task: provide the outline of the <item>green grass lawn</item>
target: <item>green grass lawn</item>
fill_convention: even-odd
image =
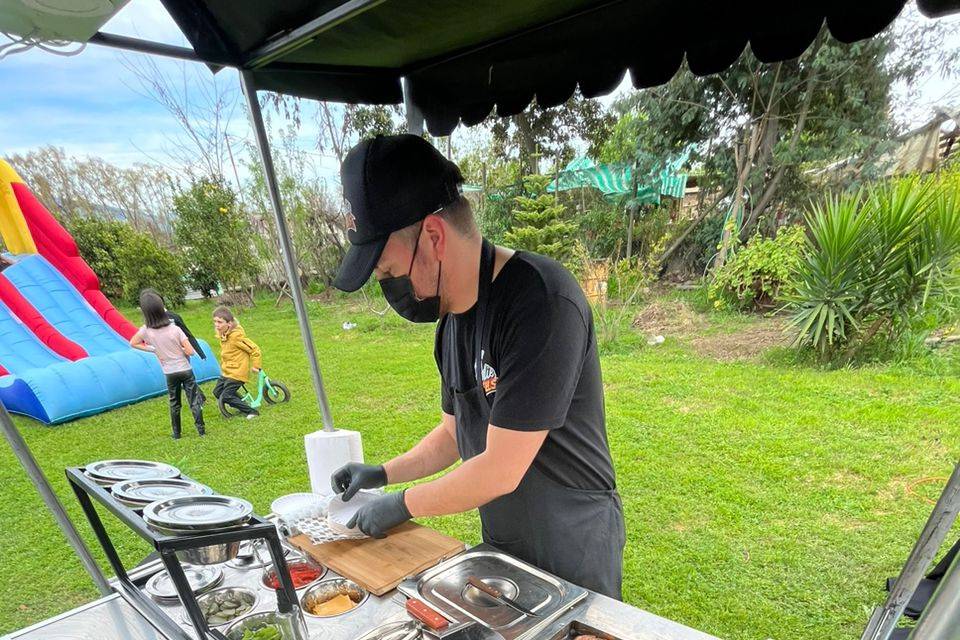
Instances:
[[[664,346],[648,347],[634,338],[603,357],[609,435],[626,512],[628,536],[624,593],[627,602],[726,639],[858,639],[871,607],[883,599],[882,581],[899,570],[931,508],[919,495],[937,496],[937,485],[907,491],[917,479],[949,475],[960,448],[960,381],[956,373],[936,376],[905,367],[828,371],[789,365],[779,358],[726,363],[697,355],[691,347],[669,336]],[[223,421],[208,403],[208,435],[202,440],[185,425],[182,441],[170,439],[166,400],[160,398],[54,428],[23,419],[15,421],[86,539],[94,540],[66,483],[62,468],[105,458],[142,458],[168,461],[222,493],[246,497],[263,513],[277,495],[309,489],[302,436],[321,427],[293,311],[266,301],[241,315],[248,334],[264,348],[266,370],[292,388],[292,404],[266,409],[260,421]],[[337,426],[362,431],[367,461],[382,461],[409,448],[437,422],[439,407],[438,380],[432,357],[433,327],[412,325],[340,303],[310,305],[321,362]],[[0,632],[10,631],[88,601],[97,594],[7,446],[0,447]],[[428,523],[471,544],[480,540],[476,515],[437,518]],[[110,522],[124,558],[133,564],[149,551],[141,541]],[[211,304],[193,303],[183,315],[199,336],[209,338]],[[743,322],[732,321],[713,330],[736,331]],[[340,328],[345,319],[359,323],[351,332]]]

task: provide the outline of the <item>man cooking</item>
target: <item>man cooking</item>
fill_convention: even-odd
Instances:
[[[436,323],[435,357],[441,376],[441,421],[415,447],[382,465],[348,464],[332,475],[333,490],[349,501],[358,491],[422,479],[464,462],[433,480],[387,494],[360,508],[350,525],[378,538],[412,517],[438,516],[480,509],[483,541],[567,580],[618,599],[621,595],[624,521],[606,434],[602,382],[591,310],[575,278],[556,261],[540,255],[495,246],[480,235],[469,204],[460,191],[463,179],[457,166],[419,136],[381,136],[362,141],[349,152],[341,168],[343,192],[352,209],[348,219],[350,247],[334,283],[341,291],[357,291],[374,273],[388,302],[405,320]]]

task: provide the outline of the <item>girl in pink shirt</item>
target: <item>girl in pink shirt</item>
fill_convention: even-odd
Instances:
[[[159,295],[151,291],[144,291],[139,298],[140,306],[145,322],[130,340],[131,347],[154,353],[159,361],[167,383],[173,438],[178,440],[181,435],[181,390],[186,393],[188,404],[193,415],[196,428],[200,436],[205,435],[205,428],[202,409],[205,398],[196,381],[189,360],[195,352],[184,332],[171,320]]]

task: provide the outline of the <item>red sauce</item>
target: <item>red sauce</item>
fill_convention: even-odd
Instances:
[[[322,570],[315,566],[304,563],[296,563],[288,566],[290,576],[295,588],[299,588],[308,584],[320,577]],[[267,575],[266,582],[268,586],[275,590],[280,589],[280,583],[276,572],[272,571]]]

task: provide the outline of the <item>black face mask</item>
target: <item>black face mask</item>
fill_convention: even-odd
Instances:
[[[400,316],[409,321],[417,323],[429,323],[436,322],[440,315],[440,298],[439,293],[442,262],[438,265],[437,292],[434,296],[422,299],[416,296],[415,290],[410,276],[419,245],[419,241],[423,226],[418,234],[413,255],[407,275],[385,278],[379,281],[381,289],[387,302]]]

